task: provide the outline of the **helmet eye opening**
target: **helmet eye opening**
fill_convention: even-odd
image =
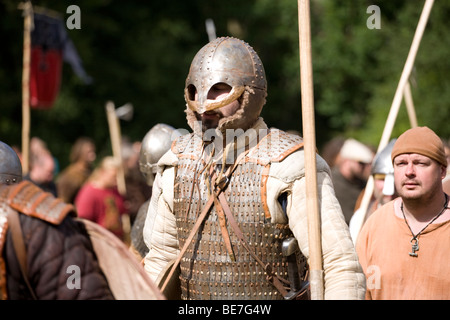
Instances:
[[[226,95],[230,93],[232,89],[233,88],[229,85],[223,82],[218,82],[212,86],[208,92],[207,99],[214,100],[215,100],[219,97],[221,97],[221,99],[225,99],[224,94]]]
[[[191,101],[195,101],[195,98],[197,91],[196,87],[192,84],[191,84],[187,86],[188,99]]]

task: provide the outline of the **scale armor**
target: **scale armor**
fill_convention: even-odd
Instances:
[[[225,300],[230,299],[284,299],[279,291],[268,281],[263,268],[240,243],[230,226],[227,226],[236,260],[232,261],[229,256],[223,239],[216,211],[213,206],[193,242],[184,255],[180,263],[180,275],[182,299],[200,299],[204,300],[217,299]],[[284,279],[288,279],[288,267],[287,258],[283,256],[281,248],[283,240],[293,236],[288,224],[272,224],[266,201],[266,183],[271,162],[279,161],[303,145],[300,137],[288,134],[276,129],[271,130],[271,134],[279,134],[280,139],[277,144],[268,145],[264,151],[254,147],[237,168],[230,178],[228,186],[224,191],[229,206],[240,228],[251,248],[262,261],[270,264],[275,274]],[[202,141],[196,134],[180,137],[171,149],[179,158],[175,180],[174,201],[179,245],[182,247],[206,202],[209,194],[206,183],[207,176],[199,173],[195,187],[193,183],[197,172],[204,168],[205,163],[198,159],[199,151],[202,147]],[[300,279],[304,279],[307,269],[305,258],[298,249],[296,255]],[[268,134],[266,138],[273,141]]]

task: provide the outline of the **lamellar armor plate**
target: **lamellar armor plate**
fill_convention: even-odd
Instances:
[[[217,212],[214,205],[180,262],[182,299],[282,299],[280,292],[267,280],[265,270],[240,243],[232,228],[227,226],[233,249],[235,261],[230,258],[223,240]],[[266,201],[266,186],[270,165],[273,160],[279,161],[303,145],[300,137],[288,134],[278,130],[271,130],[270,134],[264,138],[270,140],[271,134],[279,134],[279,139],[276,144],[264,144],[268,148],[264,151],[253,148],[235,169],[224,192],[227,201],[233,215],[252,250],[265,264],[270,264],[274,273],[284,279],[288,279],[288,265],[286,257],[282,253],[282,241],[293,236],[288,224],[272,224]],[[202,141],[196,134],[180,137],[171,149],[180,158],[175,179],[174,204],[179,244],[182,248],[198,216],[209,198],[208,183],[209,176],[203,173],[199,174],[206,165],[198,156],[202,147]],[[298,249],[297,256],[297,266],[302,280],[307,270],[306,260]]]
[[[40,219],[49,223],[59,225],[67,215],[76,215],[73,205],[64,203],[61,199],[53,197],[50,193],[43,191],[28,180],[23,180],[19,183],[8,185],[4,184],[0,184],[0,300],[7,300],[6,265],[3,255],[3,251],[6,241],[6,237],[9,225],[8,218],[9,212],[13,210],[32,217]]]

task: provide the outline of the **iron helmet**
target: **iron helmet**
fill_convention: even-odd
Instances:
[[[394,170],[391,159],[391,153],[396,140],[397,139],[392,139],[387,146],[380,151],[374,158],[371,171],[371,174],[393,174]]]
[[[17,183],[22,181],[22,166],[19,158],[16,152],[8,145],[0,141],[0,184],[8,184],[6,185]]]
[[[153,183],[154,177],[156,173],[156,165],[159,160],[170,148],[173,141],[182,134],[179,131],[167,124],[159,123],[150,129],[144,137],[142,141],[139,160],[140,171],[150,187]]]
[[[185,85],[185,99],[187,106],[188,122],[190,126],[193,119],[188,117],[194,112],[201,114],[205,112],[217,109],[229,104],[238,99],[242,99],[241,103],[244,114],[233,117],[238,119],[224,119],[221,125],[219,121],[219,128],[224,122],[228,122],[227,128],[242,128],[251,125],[258,118],[264,104],[267,93],[267,85],[265,73],[262,62],[257,54],[251,46],[243,41],[232,37],[221,37],[212,41],[200,49],[192,61]],[[213,86],[219,83],[225,83],[231,87],[231,91],[225,98],[218,101],[207,99],[208,93]]]
[[[372,166],[371,170],[371,174],[374,175],[380,174],[381,175],[385,175],[384,180],[385,181],[383,190],[383,194],[388,195],[393,195],[395,191],[394,188],[394,170],[393,165],[391,159],[391,153],[396,140],[397,139],[392,139],[387,146],[383,148],[380,152],[375,155]]]

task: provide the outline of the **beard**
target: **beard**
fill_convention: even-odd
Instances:
[[[197,113],[195,113],[196,119],[201,122],[202,130],[203,133],[210,129],[214,129],[218,127],[219,121],[223,116],[220,112],[221,111],[217,111],[213,112],[209,112],[201,115]]]
[[[413,188],[412,186],[408,187],[406,186],[404,181],[399,182],[398,187],[396,184],[396,190],[398,191],[398,195],[402,197],[403,199],[415,202],[428,202],[433,199],[435,194],[439,193],[441,181],[437,181],[431,185],[424,186],[420,181],[409,180],[410,184],[412,182],[416,184]]]
[[[218,124],[217,121],[214,121],[210,119],[205,119],[207,120],[201,120],[202,124],[202,131],[205,132],[209,129],[214,129],[216,128]]]

